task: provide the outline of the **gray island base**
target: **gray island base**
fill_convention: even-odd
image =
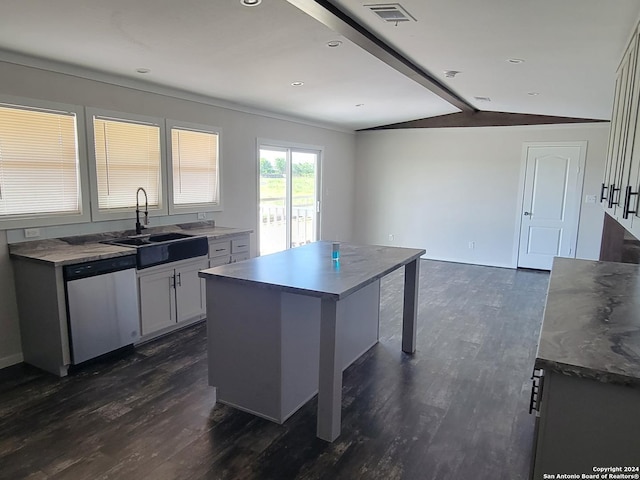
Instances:
[[[206,280],[207,302],[209,384],[215,387],[218,401],[279,423],[283,422],[317,393],[318,397],[317,437],[331,442],[339,436],[341,427],[342,371],[378,341],[380,278],[405,265],[405,272],[402,350],[408,353],[415,352],[419,259],[426,251],[420,249],[342,244],[339,263],[331,259],[332,242],[317,242],[300,247],[238,263],[201,271],[200,276]]]

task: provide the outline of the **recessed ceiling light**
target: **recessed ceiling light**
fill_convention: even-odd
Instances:
[[[461,73],[460,71],[452,70],[448,70],[444,71],[445,78],[453,78],[460,73]]]
[[[150,72],[150,69],[146,68],[140,68],[136,69],[136,72],[141,74],[145,74]]]
[[[240,0],[240,2],[243,6],[252,7],[257,6],[261,4],[262,0]]]
[[[527,95],[532,96],[537,96],[541,94],[538,92],[528,92]]]
[[[295,81],[290,84],[295,87],[303,86],[304,84],[304,82],[299,81]]]
[[[509,58],[507,61],[512,64],[521,64],[525,62],[525,60],[524,59],[514,58]]]
[[[336,40],[332,41],[327,42],[327,46],[331,48],[335,48],[340,46],[342,45],[342,41]]]
[[[357,107],[363,107],[364,105],[363,103],[359,103],[359,104],[354,105]]]

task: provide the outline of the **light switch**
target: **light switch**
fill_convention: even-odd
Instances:
[[[595,195],[586,195],[585,198],[585,203],[588,204],[595,204],[597,199],[597,196]]]

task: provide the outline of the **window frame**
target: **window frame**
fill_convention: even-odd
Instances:
[[[165,122],[163,118],[108,110],[99,108],[85,107],[85,124],[87,139],[87,162],[89,170],[89,174],[91,201],[91,221],[101,221],[135,219],[135,207],[112,209],[110,211],[100,210],[98,200],[98,184],[95,145],[94,117],[105,117],[132,123],[154,125],[159,128],[160,170],[160,177],[158,195],[158,208],[149,207],[149,217],[169,216],[167,197],[167,163]],[[139,200],[143,202],[144,196],[142,195]],[[144,202],[140,206],[144,208]]]
[[[210,125],[167,119],[165,120],[166,130],[166,141],[167,195],[170,215],[195,213],[206,212],[217,212],[223,210],[223,188],[222,175],[223,171],[222,150],[222,132],[221,128]],[[171,131],[173,128],[208,133],[215,133],[218,137],[217,173],[218,193],[218,203],[211,202],[192,204],[184,204],[176,205],[174,202],[174,193],[173,188],[174,184],[173,173],[173,148]]]
[[[56,111],[74,114],[76,119],[76,134],[79,188],[78,197],[79,213],[42,213],[7,215],[0,215],[0,228],[4,230],[9,229],[31,227],[41,227],[89,222],[91,218],[89,204],[89,187],[86,152],[87,152],[86,144],[84,107],[79,105],[47,101],[0,94],[0,102],[3,106],[14,107],[19,109],[23,107],[27,109]]]

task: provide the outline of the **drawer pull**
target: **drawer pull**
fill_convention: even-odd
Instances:
[[[611,184],[608,189],[608,208],[612,208],[615,205],[619,205],[619,197],[616,201],[616,193],[620,191],[620,188],[615,188],[615,184]]]
[[[630,210],[631,197],[639,194],[640,192],[632,192],[632,186],[628,185],[626,188],[625,195],[625,199],[623,209],[623,218],[626,219],[629,217],[629,214],[634,214],[638,213],[636,205],[636,210]]]
[[[540,413],[540,409],[543,387],[544,369],[534,369],[532,377],[532,385],[530,401],[529,412],[531,414],[535,411]]]
[[[607,199],[607,195],[605,195],[605,191],[609,189],[608,188],[603,182],[601,186],[600,201],[601,203],[605,200]]]
[[[223,251],[227,250],[225,248],[222,248],[214,250],[217,252]]]

